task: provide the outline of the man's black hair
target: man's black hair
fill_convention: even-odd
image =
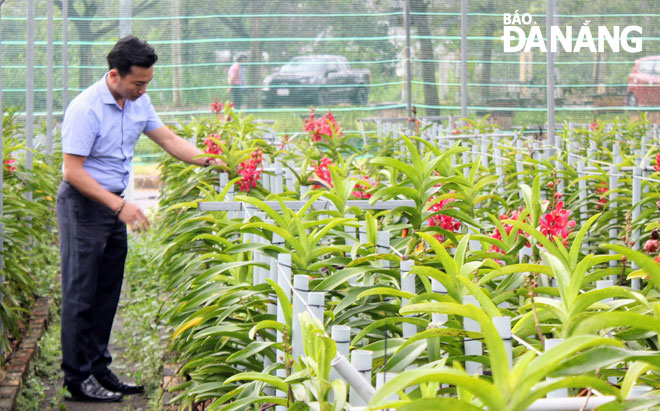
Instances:
[[[136,66],[146,68],[153,66],[159,58],[154,49],[146,42],[131,35],[129,35],[119,40],[108,54],[107,59],[108,65],[110,70],[116,68],[122,78],[131,72],[131,66]]]

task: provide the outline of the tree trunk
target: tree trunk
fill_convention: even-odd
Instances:
[[[436,74],[436,66],[432,40],[428,37],[431,35],[427,14],[417,14],[411,17],[413,25],[417,30],[417,34],[422,37],[419,41],[422,60],[428,60],[421,63],[424,95],[424,104],[427,106],[437,107],[439,104]],[[425,13],[428,9],[428,3],[423,0],[413,0],[411,3],[411,11],[418,13]],[[426,116],[439,116],[441,111],[437,108],[426,108]]]

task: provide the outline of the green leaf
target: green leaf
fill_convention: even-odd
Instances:
[[[616,345],[621,345],[621,343],[615,340],[591,335],[581,335],[568,338],[560,344],[538,356],[531,361],[522,374],[520,378],[520,383],[515,391],[511,394],[516,397],[526,396],[534,385],[551,374],[556,369],[560,366],[561,362],[578,352],[588,349],[595,346]]]
[[[259,208],[262,211],[268,215],[275,223],[275,224],[283,229],[287,229],[288,225],[287,221],[283,218],[281,214],[276,211],[271,207],[264,202],[255,197],[240,195],[235,196],[235,201],[239,201],[247,203]]]
[[[349,279],[365,273],[381,270],[377,267],[365,266],[360,266],[358,267],[352,267],[343,269],[336,272],[332,274],[314,286],[314,290],[333,290],[338,286],[344,283]]]
[[[250,358],[254,356],[260,352],[271,347],[277,343],[273,342],[263,341],[254,341],[245,348],[241,350],[235,352],[226,359],[228,363],[241,361]]]
[[[355,345],[363,338],[371,332],[381,327],[393,324],[402,323],[409,323],[417,325],[415,326],[425,327],[428,325],[428,321],[421,318],[409,317],[390,317],[386,318],[383,318],[369,323],[356,334],[351,341],[351,345]]]
[[[447,274],[452,277],[457,277],[459,274],[458,268],[453,260],[444,247],[433,235],[423,232],[417,232],[416,234],[426,240],[435,252],[436,253],[436,257],[441,263]]]
[[[591,290],[583,294],[579,295],[575,301],[573,306],[570,311],[569,317],[572,317],[586,310],[593,304],[608,298],[630,298],[636,300],[641,304],[648,307],[649,305],[645,297],[641,294],[624,287],[614,286],[613,286],[602,289],[597,289]]]
[[[460,276],[456,278],[468,291],[472,295],[477,299],[481,306],[488,315],[492,317],[500,317],[501,313],[497,307],[487,295],[476,285],[471,281],[464,277]]]
[[[270,278],[266,278],[266,282],[271,285],[277,296],[285,318],[288,330],[292,330],[292,306],[290,301],[288,297],[282,288]]]
[[[492,320],[482,309],[471,304],[464,305],[455,303],[426,303],[424,304],[414,304],[408,305],[400,309],[401,315],[420,313],[442,313],[472,318],[479,323],[485,343],[489,350],[491,370],[495,384],[501,392],[505,391],[508,383],[509,369],[508,361],[503,342],[492,322]]]
[[[632,363],[629,367],[621,383],[620,394],[622,398],[629,398],[632,388],[636,385],[639,378],[642,375],[653,368],[652,366],[647,363],[641,361],[637,361]]]
[[[619,327],[628,327],[660,333],[660,320],[647,315],[638,314],[633,312],[601,312],[590,316],[577,323],[572,330],[568,330],[574,335],[587,334],[597,332],[608,328]]]
[[[237,381],[241,381],[245,380],[252,381],[261,381],[274,387],[282,391],[286,392],[288,386],[283,382],[281,378],[268,374],[257,372],[244,372],[232,376],[226,379],[224,382],[225,385],[232,382]]]
[[[371,288],[361,292],[358,296],[358,299],[374,295],[379,295],[394,296],[403,298],[408,299],[415,297],[415,294],[388,287],[374,287],[376,288]]]
[[[570,249],[569,256],[569,266],[573,268],[576,266],[578,258],[582,245],[584,238],[587,234],[592,224],[600,217],[602,213],[598,213],[589,218],[582,226],[574,239]]]
[[[399,347],[393,355],[387,360],[387,372],[400,372],[410,365],[416,360],[421,357],[421,354],[427,349],[426,341],[422,340],[419,340],[411,344],[409,344],[404,348]]]
[[[627,257],[629,259],[633,261],[642,269],[646,272],[649,277],[649,280],[656,289],[660,290],[660,264],[656,263],[654,259],[638,251],[622,246],[614,244],[606,244],[601,247],[612,250]]]
[[[399,350],[417,341],[430,338],[451,337],[458,337],[479,339],[483,337],[482,333],[462,330],[463,329],[451,328],[431,328],[426,330],[419,332],[413,336],[407,338],[405,343],[398,348]],[[355,342],[351,343],[355,345]]]
[[[660,366],[660,357],[657,352],[628,350],[620,347],[609,346],[603,347],[596,347],[578,354],[563,362],[559,368],[554,372],[554,375],[564,376],[585,374],[600,368],[603,369],[620,362],[627,361],[641,361],[655,366],[656,367]]]
[[[332,405],[332,411],[340,411],[344,410],[344,407],[346,403],[347,392],[347,388],[345,383],[341,379],[336,379],[331,382],[331,387],[334,393],[334,397],[335,401]]]
[[[268,328],[273,328],[279,331],[284,331],[284,325],[276,321],[272,320],[263,320],[256,324],[250,330],[248,335],[250,339],[254,339],[256,333],[260,330]]]
[[[483,409],[458,399],[449,397],[437,397],[435,398],[422,398],[414,400],[396,408],[399,411],[445,411],[449,410],[456,411],[479,411]]]
[[[567,294],[570,285],[571,277],[566,265],[555,255],[551,254],[550,252],[544,251],[541,254],[548,263],[548,265],[552,267],[554,277],[557,281],[557,287],[559,290],[562,302],[567,306],[572,306],[574,302],[575,296]]]
[[[477,397],[491,410],[504,410],[506,407],[503,398],[493,385],[481,379],[467,375],[464,371],[448,368],[442,368],[440,369],[422,369],[406,370],[385,383],[383,387],[374,394],[369,404],[369,409],[378,409],[380,403],[385,403],[387,398],[403,390],[407,387],[416,385],[420,383],[438,382],[458,386],[467,390]]]
[[[248,409],[247,407],[251,404],[257,403],[268,404],[272,403],[286,407],[287,405],[287,399],[273,396],[260,396],[254,397],[242,398],[238,400],[234,401],[218,410],[223,411],[242,411]]]
[[[570,377],[562,378],[558,381],[552,380],[541,382],[534,389],[529,392],[523,393],[527,396],[522,401],[514,403],[516,405],[515,409],[525,410],[534,403],[535,400],[545,397],[550,392],[563,388],[571,388],[575,387],[580,388],[587,387],[591,387],[606,395],[617,395],[618,391],[608,383],[597,378],[585,376],[579,376],[575,377]]]

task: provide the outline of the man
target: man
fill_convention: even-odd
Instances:
[[[64,384],[73,400],[107,402],[122,400],[122,394],[142,393],[143,387],[121,382],[109,369],[112,358],[108,350],[109,338],[120,295],[127,249],[127,224],[135,229],[148,229],[150,222],[140,207],[123,199],[122,194],[127,187],[134,148],[140,135],[144,133],[170,154],[185,162],[202,166],[216,164],[215,160],[200,158],[201,151],[169,130],[157,116],[146,92],[147,86],[152,79],[157,55],[150,45],[132,36],[120,39],[107,56],[109,70],[102,79],[78,95],[67,107],[62,126],[63,178],[57,197],[57,212],[60,234],[62,290],[62,368],[64,372]]]
[[[230,92],[231,98],[236,108],[241,108],[243,98],[245,89],[244,86],[246,83],[246,70],[242,63],[246,61],[247,57],[243,54],[239,54],[235,57],[234,62],[228,71],[228,83],[230,86]]]

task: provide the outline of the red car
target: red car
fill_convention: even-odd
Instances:
[[[642,106],[660,106],[660,56],[649,56],[635,60],[635,65],[632,72],[629,76],[627,90],[626,105],[631,107]]]

